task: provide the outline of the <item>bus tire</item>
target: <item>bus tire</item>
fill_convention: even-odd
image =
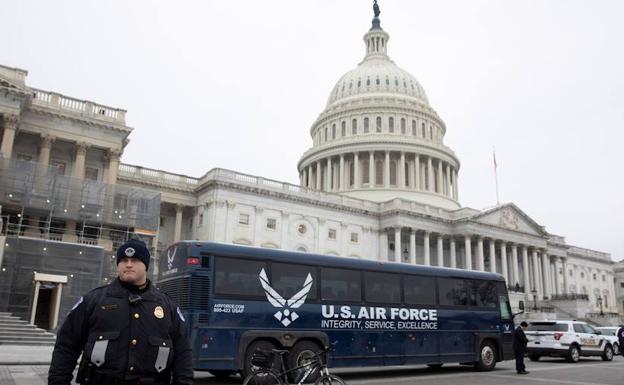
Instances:
[[[256,350],[271,351],[272,349],[276,349],[276,345],[269,341],[263,340],[255,341],[248,346],[245,352],[245,354],[242,373],[242,377],[245,378],[249,376],[260,368],[253,365],[251,362],[253,355]]]
[[[222,379],[236,374],[237,373],[236,371],[228,370],[208,370],[209,373],[215,377]]]
[[[292,369],[302,365],[315,359],[316,355],[321,349],[317,343],[305,340],[296,343],[293,348],[289,351],[287,363],[288,369]],[[319,372],[316,371],[307,378],[305,382],[310,383],[314,382],[319,377]],[[294,377],[297,375],[296,371],[292,373]],[[296,381],[292,377],[291,380]]]
[[[269,370],[262,369],[252,373],[248,376],[246,376],[243,382],[243,385],[282,385],[283,383],[274,373]]]
[[[481,345],[479,352],[479,356],[478,360],[475,365],[475,368],[479,371],[491,371],[496,365],[497,350],[494,344],[490,341],[484,341]]]

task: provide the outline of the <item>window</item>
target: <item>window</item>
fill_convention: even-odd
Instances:
[[[98,174],[99,170],[96,168],[90,167],[86,167],[85,170],[85,175],[84,179],[96,181],[98,180]]]
[[[329,229],[328,232],[328,238],[334,240],[336,239],[336,229]]]
[[[584,328],[582,324],[573,324],[574,332],[579,333],[583,333],[585,332]]]
[[[303,288],[303,285],[308,275],[311,274],[315,275],[315,268],[311,266],[306,266],[290,264],[276,263],[271,264],[271,285],[283,298],[287,300],[291,298]],[[307,298],[312,299],[316,299],[316,290],[313,279],[311,289],[308,293]]]
[[[356,135],[357,133],[357,121],[358,120],[354,119],[352,121],[352,135]]]
[[[341,302],[347,301],[352,302],[361,302],[361,288],[360,273],[356,271],[344,269],[321,268],[321,299],[331,301],[333,300]]]
[[[383,178],[383,161],[379,160],[375,162],[375,183],[376,185],[380,185],[384,183]]]
[[[28,162],[32,160],[32,156],[25,154],[17,154],[16,157],[17,160],[24,161]]]
[[[512,320],[512,315],[511,308],[507,294],[506,285],[504,282],[499,282],[496,284],[498,293],[500,314],[502,320]]]
[[[404,300],[406,304],[415,305],[435,305],[436,301],[436,290],[435,279],[431,277],[413,276],[410,275],[404,276],[403,283]]]
[[[276,229],[276,223],[277,223],[275,218],[267,218],[266,227],[267,229],[274,230]]]
[[[368,133],[369,131],[369,119],[370,118],[366,117],[364,119],[364,133]]]
[[[470,300],[471,306],[490,308],[496,308],[497,304],[497,300],[496,293],[497,295],[496,287],[495,283],[490,281],[481,281],[474,280],[470,281],[466,281],[469,283],[470,296]]]
[[[394,131],[394,119],[393,117],[389,117],[388,124],[389,128],[389,132],[393,133]]]
[[[327,141],[328,137],[328,127],[325,127],[324,140],[325,141]]]
[[[401,131],[401,133],[404,134],[406,133],[406,122],[405,118],[401,118],[400,124],[401,126],[400,125]]]
[[[439,302],[441,306],[468,306],[468,299],[466,287],[463,280],[459,279],[445,278],[441,278],[438,280],[439,288]]]
[[[165,217],[162,216],[160,217],[159,226],[162,227],[165,225]]]
[[[376,130],[377,132],[381,132],[382,130],[382,121],[381,117],[378,116],[376,119]]]
[[[605,282],[606,282],[606,277],[604,274],[602,277],[602,281]]]
[[[583,323],[583,328],[585,331],[585,333],[592,334],[596,334],[596,330],[592,327],[590,325],[584,324]]]
[[[398,275],[386,273],[366,272],[364,274],[365,297],[366,301],[374,303],[401,303],[400,288],[400,280]]]
[[[198,221],[198,225],[200,225],[200,227],[203,223],[203,213],[201,214],[199,214]]]
[[[380,80],[377,76],[376,81],[376,85],[380,85]]]
[[[342,121],[341,126],[341,135],[342,137],[346,136],[346,121]]]
[[[336,137],[336,126],[334,123],[332,126],[332,139],[335,139]]]
[[[366,85],[369,86],[370,86],[370,78],[367,78]]]
[[[420,137],[425,138],[426,134],[425,133],[426,127],[425,129],[425,124],[424,121],[421,125],[422,131],[422,136]]]
[[[58,169],[59,175],[65,175],[66,168],[66,164],[63,162],[55,161],[51,161],[50,164]]]
[[[256,261],[215,257],[215,293],[220,294],[260,296],[265,295],[258,276],[263,269],[267,272],[265,263]]]
[[[417,135],[417,131],[416,120],[412,120],[412,135],[415,136]]]
[[[244,213],[240,213],[239,216],[239,224],[244,225],[248,225],[249,223],[249,214]]]
[[[559,332],[568,332],[568,325],[564,323],[548,322],[530,322],[528,329],[530,331],[538,331]],[[575,323],[575,332],[577,325]]]
[[[573,275],[573,271],[571,270],[569,270],[569,276],[572,277]]]
[[[593,273],[592,278],[593,276],[593,280],[597,280],[597,274],[595,273]]]
[[[621,282],[620,285],[621,288],[624,288],[624,282]]]
[[[581,272],[580,275],[581,278],[584,278],[585,275],[584,272]]]
[[[350,235],[350,241],[354,243],[358,243],[358,233],[354,232],[353,231]]]

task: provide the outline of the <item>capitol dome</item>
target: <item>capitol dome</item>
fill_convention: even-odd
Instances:
[[[381,28],[379,19],[376,15],[369,30],[364,36],[365,56],[355,69],[349,71],[341,77],[331,91],[325,108],[310,128],[310,133],[313,143],[312,147],[304,153],[298,164],[301,185],[306,188],[337,193],[378,202],[400,198],[436,207],[453,210],[459,208],[457,178],[460,162],[452,150],[443,144],[446,125],[430,105],[424,89],[413,76],[396,65],[387,54],[389,35]]]

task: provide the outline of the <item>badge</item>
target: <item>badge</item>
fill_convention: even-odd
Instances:
[[[161,319],[164,317],[164,311],[162,307],[160,306],[156,306],[154,310],[154,314],[156,318]]]

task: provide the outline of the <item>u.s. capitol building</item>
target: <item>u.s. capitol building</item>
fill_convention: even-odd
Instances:
[[[563,236],[552,234],[511,202],[484,210],[461,207],[459,196],[460,159],[444,143],[447,127],[430,104],[420,82],[389,58],[389,34],[381,28],[378,17],[364,36],[364,57],[357,67],[344,74],[330,92],[326,106],[310,128],[311,146],[298,161],[299,186],[223,169],[212,169],[199,178],[119,162],[132,129],[125,124],[126,111],[27,86],[25,70],[0,65],[0,110],[2,131],[0,185],[3,225],[0,252],[0,311],[10,311],[51,330],[58,324],[58,317],[84,289],[107,281],[113,274],[112,250],[131,235],[144,238],[157,254],[180,239],[197,239],[327,254],[355,258],[498,272],[506,278],[515,304],[523,300],[540,315],[586,318],[598,323],[616,323],[624,301],[624,270],[609,254],[568,244]],[[42,296],[52,311],[41,316]]]

